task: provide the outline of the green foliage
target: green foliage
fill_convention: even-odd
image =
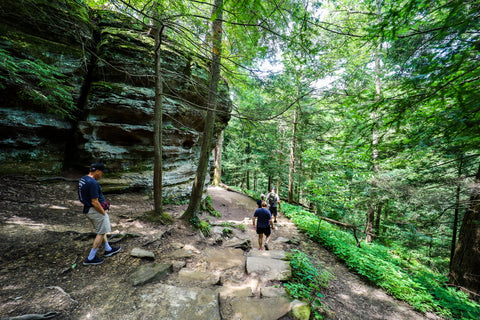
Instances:
[[[230,237],[233,233],[232,229],[226,227],[222,229],[222,236],[225,237]]]
[[[432,311],[447,318],[464,319],[478,319],[480,315],[480,305],[468,299],[466,295],[456,289],[445,287],[446,277],[430,269],[406,253],[408,251],[401,248],[391,248],[376,244],[363,244],[361,248],[356,246],[356,242],[352,235],[340,230],[326,222],[321,222],[317,216],[298,207],[285,204],[281,206],[286,216],[291,219],[304,232],[311,238],[319,242],[346,262],[347,266],[387,291],[391,295],[410,304],[421,312]]]
[[[332,275],[325,270],[318,270],[306,254],[298,250],[294,250],[289,253],[287,257],[290,261],[290,265],[292,270],[292,277],[285,285],[286,290],[293,298],[308,302],[315,311],[315,319],[321,319],[319,311],[322,305],[321,301],[323,297],[321,293],[322,288],[328,287],[328,281],[331,279]]]
[[[222,226],[227,228],[231,228],[235,227],[235,224],[232,222],[225,222],[227,221],[221,223]]]
[[[141,219],[145,221],[152,222],[158,224],[170,224],[174,222],[174,218],[168,213],[163,211],[159,214],[154,210],[150,210],[145,212]]]
[[[211,226],[209,222],[207,221],[202,220],[197,217],[193,217],[195,218],[190,219],[190,223],[191,223],[193,227],[201,231],[203,235],[207,237],[210,236],[211,236]]]
[[[220,213],[214,209],[212,204],[212,200],[210,196],[207,196],[203,202],[201,204],[202,210],[205,211],[209,212],[209,214],[215,217],[221,217],[221,213]]]
[[[69,79],[59,72],[55,66],[49,65],[38,59],[21,58],[12,56],[7,50],[0,49],[0,90],[14,90],[17,94],[19,99],[39,107],[44,108],[48,111],[66,118],[75,118],[73,113],[76,109],[74,104],[72,95],[73,89],[69,83]]]

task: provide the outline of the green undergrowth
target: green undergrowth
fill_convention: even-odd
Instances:
[[[288,254],[288,257],[292,271],[292,277],[284,286],[288,293],[294,298],[308,303],[311,307],[313,311],[314,319],[322,319],[321,312],[322,305],[321,301],[323,297],[321,293],[322,289],[328,287],[328,282],[332,275],[325,270],[319,270],[310,260],[306,254],[298,250],[294,250]]]
[[[194,228],[199,230],[201,231],[203,235],[207,237],[211,235],[211,226],[209,222],[204,220],[199,219],[198,217],[193,217],[195,218],[190,219],[190,222]]]
[[[201,205],[202,207],[202,211],[207,212],[211,215],[215,217],[221,217],[221,213],[214,209],[212,204],[212,200],[210,196],[207,196]]]
[[[293,221],[302,232],[331,251],[345,262],[348,267],[385,290],[389,294],[412,305],[415,309],[421,312],[431,311],[447,319],[480,319],[480,305],[469,299],[466,294],[451,287],[446,286],[447,278],[443,275],[432,270],[409,256],[405,249],[389,247],[377,244],[368,244],[362,243],[362,247],[357,247],[353,235],[340,229],[324,221],[320,221],[316,215],[297,206],[282,204],[282,211],[286,216]]]

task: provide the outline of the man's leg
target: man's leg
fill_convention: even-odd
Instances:
[[[97,234],[94,240],[92,248],[89,255],[87,259],[84,263],[84,265],[96,264],[100,264],[103,263],[103,259],[99,258],[96,257],[96,254],[101,245],[104,243],[104,239],[106,238],[105,234]]]
[[[263,236],[263,234],[259,234],[258,237],[259,249],[262,250]]]
[[[109,257],[117,253],[121,250],[121,247],[111,247],[105,234],[103,241],[104,246],[105,250],[104,257]]]
[[[268,231],[268,236],[266,232],[265,237],[266,235],[265,244],[265,249],[268,250],[269,250],[269,248],[268,243],[271,236],[271,230]]]
[[[97,234],[94,240],[93,244],[93,248],[98,250],[103,244],[106,240],[106,234]]]

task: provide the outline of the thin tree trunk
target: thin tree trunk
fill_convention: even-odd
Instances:
[[[372,134],[372,154],[371,159],[373,168],[372,169],[374,177],[371,182],[370,201],[367,212],[367,218],[365,231],[366,233],[365,241],[370,244],[373,240],[374,231],[373,228],[377,203],[377,196],[376,192],[377,186],[376,177],[379,171],[378,162],[378,146],[379,142],[378,121],[378,114],[376,110],[371,115],[374,122],[374,126]],[[380,68],[380,54],[381,44],[378,44],[375,60],[375,78],[376,100],[379,101],[381,93]]]
[[[294,197],[294,192],[293,188],[294,182],[295,162],[296,144],[296,138],[297,122],[298,114],[297,107],[295,107],[294,112],[293,124],[290,151],[289,167],[288,182],[288,202],[293,203]]]
[[[214,150],[214,172],[213,185],[217,186],[221,184],[221,165],[223,146],[223,140],[224,132],[222,131],[219,136],[217,144]]]
[[[382,203],[378,203],[377,211],[375,221],[375,226],[374,231],[375,229],[375,235],[376,233],[377,237],[380,236],[380,227],[381,217],[383,205]]]
[[[223,4],[223,0],[215,0],[212,11],[212,15],[215,19],[212,24],[212,60],[210,66],[210,77],[208,95],[208,108],[205,121],[200,157],[196,175],[193,186],[189,204],[183,217],[189,220],[197,217],[200,209],[206,176],[208,167],[209,157],[211,153],[211,145],[215,123],[215,117],[217,101],[218,85],[220,78],[221,49],[222,35]]]
[[[162,120],[163,98],[163,78],[161,70],[161,51],[162,35],[164,28],[163,24],[157,28],[155,36],[155,96],[154,119],[154,175],[153,179],[154,207],[155,216],[161,216],[163,209],[163,203],[162,195],[163,191],[162,184],[162,132],[163,123]]]
[[[463,163],[463,157],[461,157],[458,169],[457,178],[457,183],[456,190],[455,201],[454,220],[452,228],[451,250],[450,257],[450,270],[452,267],[452,263],[456,246],[457,235],[458,225],[459,212],[460,202],[460,194],[461,188],[460,186]]]
[[[480,239],[480,165],[475,178],[475,183],[471,195],[468,207],[464,216],[460,230],[458,242],[451,262],[450,275],[450,281],[466,290],[473,297],[478,299],[480,292]]]

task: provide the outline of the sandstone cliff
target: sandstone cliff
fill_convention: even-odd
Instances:
[[[86,170],[86,165],[95,161],[103,161],[113,170],[103,181],[104,189],[150,189],[152,185],[153,165],[153,139],[154,73],[153,39],[146,28],[134,20],[115,12],[106,10],[92,10],[79,0],[5,0],[0,3],[0,162],[0,174],[19,173],[54,175],[71,168]],[[206,88],[208,77],[204,62],[168,46],[163,51],[164,85],[165,91],[163,123],[163,139],[164,197],[172,199],[184,198],[190,191],[197,164],[206,103]],[[231,108],[227,86],[223,85],[221,91],[222,101],[218,106],[215,136],[227,125]]]

